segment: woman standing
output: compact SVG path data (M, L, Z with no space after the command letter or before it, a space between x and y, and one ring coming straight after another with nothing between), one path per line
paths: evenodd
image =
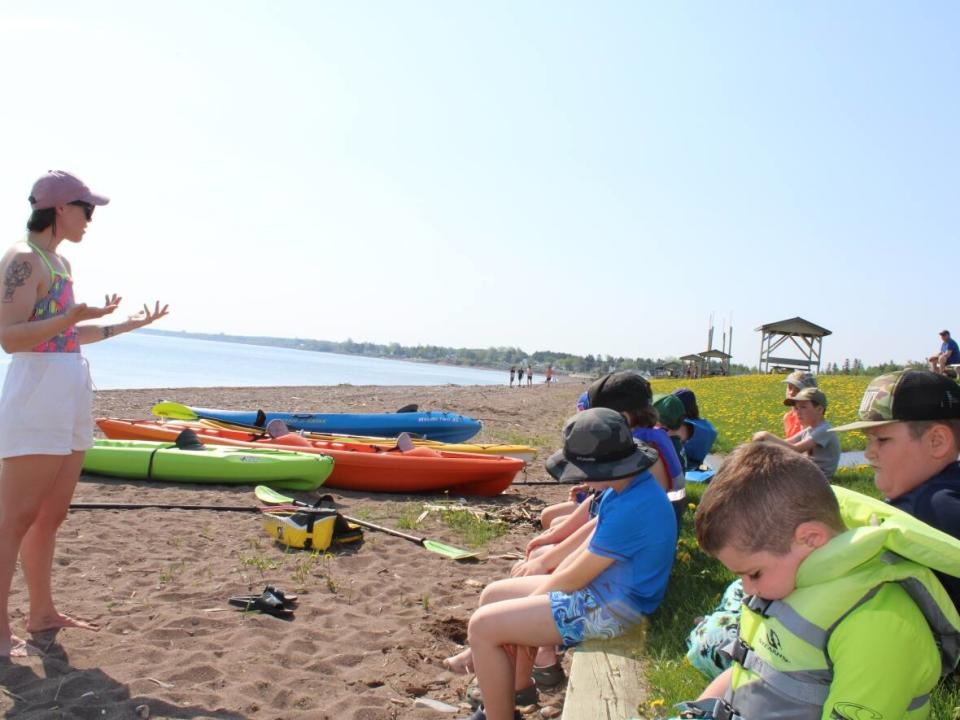
M26 238L14 244L0 262L4 286L0 306L0 346L12 356L0 398L0 624L0 656L23 656L33 649L11 632L7 603L18 554L31 601L26 631L32 633L69 627L97 630L97 626L60 613L53 604L51 578L56 532L66 516L86 450L92 446L92 385L86 360L80 353L80 346L141 327L167 314L167 305L147 308L118 324L78 325L114 313L122 298L108 295L104 307L93 307L75 302L70 264L57 252L62 242L80 243L97 207L109 203L108 197L92 193L80 179L64 171L50 171L35 182L29 199L32 209Z

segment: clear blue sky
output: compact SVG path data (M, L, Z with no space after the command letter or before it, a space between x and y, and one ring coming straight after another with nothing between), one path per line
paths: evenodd
M922 358L936 350L941 327L960 331L954 263L960 240L960 3L376 2L48 2L0 12L0 88L4 101L0 214L10 242L23 232L30 183L47 168L69 168L114 201L97 213L82 247L68 247L82 301L120 292L128 307L158 298L172 304L163 329L479 347L514 345L524 349L655 357L704 350L709 317L733 321L735 362L757 363L760 324L800 315L835 332L824 343L825 361Z

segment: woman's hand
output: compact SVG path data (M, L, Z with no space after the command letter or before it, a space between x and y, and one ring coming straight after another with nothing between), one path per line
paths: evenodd
M69 308L65 314L70 318L71 324L88 320L98 319L114 312L122 299L115 294L105 296L105 303L103 307L91 307L84 303L75 304Z
M155 304L155 308L151 311L147 304L144 304L142 311L128 317L127 322L130 326L131 330L146 326L163 317L168 314L168 304L163 304L162 309L158 300Z

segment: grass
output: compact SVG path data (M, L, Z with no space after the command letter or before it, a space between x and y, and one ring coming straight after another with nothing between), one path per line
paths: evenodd
M480 518L466 509L451 508L442 512L442 517L445 523L458 535L458 539L473 548L480 547L493 540L507 533L509 529L508 523L498 520L488 520Z
M651 382L654 393L665 393L684 386L694 390L702 415L713 423L719 434L712 452L723 453L728 452L741 443L749 440L755 431L766 430L779 436L783 434L782 418L787 409L782 403L784 398L783 375L750 375L743 376L707 378L696 380L656 379ZM820 375L817 382L828 398L827 420L836 425L854 421L865 390L872 377L848 375ZM866 445L866 437L860 432L841 433L841 449L846 450L864 449Z
M716 606L723 591L734 576L717 561L709 557L698 548L693 527L693 511L685 513L680 536L675 566L664 601L649 623L646 648L641 654L645 664L645 673L650 689L647 703L637 709L640 718L671 717L674 704L683 700L696 698L707 684L708 680L686 661L686 639L693 626L693 619L710 611ZM957 720L960 716L960 684L952 677L935 689L931 701L931 720ZM874 497L880 497L873 483L873 472L868 466L841 469L835 478L835 483ZM701 499L705 487L689 484L687 490L692 510Z

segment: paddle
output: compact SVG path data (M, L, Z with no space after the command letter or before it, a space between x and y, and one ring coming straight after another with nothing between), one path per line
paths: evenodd
M394 529L381 526L349 516L342 515L347 521L366 528L379 531L405 539L420 545L430 551L454 560L477 559L477 554L436 541L421 537L410 535ZM255 495L262 502L266 504L281 504L309 508L313 506L277 492L266 486L258 485L255 489Z
M151 410L152 414L160 417L178 420L197 420L202 419L190 408L180 403L169 401L161 401L154 405Z
M311 508L305 508L300 505L287 504L283 505L257 506L218 505L196 504L141 503L96 502L79 502L70 504L69 508L73 510L103 510L116 509L120 510L149 509L204 510L226 512L279 512L283 513L310 512Z

